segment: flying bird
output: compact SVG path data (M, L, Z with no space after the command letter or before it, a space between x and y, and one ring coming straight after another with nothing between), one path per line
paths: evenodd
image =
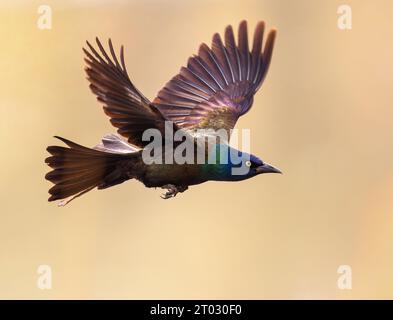
M104 189L131 179L139 180L147 187L161 188L167 191L161 196L167 200L186 190L190 186L209 181L238 181L247 179L263 173L281 173L280 170L266 163L254 155L229 147L228 140L212 143L215 148L209 149L203 145L203 151L210 150L202 159L207 160L214 153L213 161L203 161L199 163L155 162L147 163L144 157L150 141L143 136L147 129L153 129L164 137L161 143L164 151L160 153L161 159L166 159L169 145L171 152L182 143L170 139L179 132L195 146L193 157L201 148L196 139L201 137L201 133L195 133L205 129L224 130L229 136L238 118L249 111L253 103L253 98L265 79L271 60L276 33L275 28L269 31L264 42L265 22L259 22L255 29L251 48L249 48L247 21L242 21L239 26L236 42L232 26L225 27L224 42L218 33L214 34L211 46L201 44L197 55L190 57L186 67L182 67L179 73L168 82L153 101L149 101L134 85L129 78L125 63L123 46L121 46L119 60L110 39L108 41L109 53L96 37L96 48L87 41L87 47L83 49L85 56L87 78L90 83L90 89L96 96L117 132L104 136L100 144L91 149L61 137L55 136L68 146L48 146L47 151L51 154L45 161L52 170L44 177L55 185L49 189L49 201L62 200L59 204L61 206L95 188ZM234 169L240 166L248 167L242 174L234 174ZM172 123L173 134L168 137L166 123ZM229 154L237 154L239 162L233 161ZM223 147L227 147L228 153L221 154Z

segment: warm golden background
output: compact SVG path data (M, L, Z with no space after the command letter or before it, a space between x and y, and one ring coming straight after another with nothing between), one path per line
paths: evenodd
M182 1L178 0L92 1L61 0L29 1L1 0L0 29L0 145L1 151L0 298L178 298L260 299L265 298L393 298L393 21L393 4L391 0L303 1ZM209 42L214 32L222 32L227 24L237 25L241 19L248 19L250 31L262 19L278 29L278 38L270 71L250 113L239 121L239 128L252 128L252 152L284 170L285 175L267 175L239 183L209 183L194 187L168 202L159 198L161 190L147 189L134 181L103 191L93 191L62 209L46 201L49 183L43 178L48 169L44 162L46 146L57 142L52 136L57 134L89 146L95 145L103 134L114 131L89 89L85 79L82 47L86 39L111 37L117 47L124 43L126 61L132 80L150 99L175 74L202 42ZM337 7L344 3L352 5L354 29L345 31L337 29ZM53 268L53 290L43 291L37 288L37 266L47 264ZM337 267L344 264L351 265L353 273L353 289L344 291L337 289ZM53 11L53 30L36 28L39 4L49 4Z

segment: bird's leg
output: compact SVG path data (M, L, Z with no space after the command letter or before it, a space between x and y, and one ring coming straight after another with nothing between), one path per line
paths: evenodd
M168 184L161 187L163 189L167 189L168 191L161 195L161 198L164 199L168 199L174 197L180 192L180 193L183 192L189 188L186 186L176 186L172 184Z

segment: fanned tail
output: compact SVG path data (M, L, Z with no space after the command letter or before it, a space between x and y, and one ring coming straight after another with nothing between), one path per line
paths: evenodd
M60 140L64 142L68 147L54 146L50 146L46 149L51 155L45 161L53 170L46 174L45 178L55 184L49 191L50 196L48 201L52 201L65 199L59 203L59 206L63 206L72 200L95 188L102 189L121 183L131 178L130 172L136 153L118 154L87 148L63 138L55 136Z

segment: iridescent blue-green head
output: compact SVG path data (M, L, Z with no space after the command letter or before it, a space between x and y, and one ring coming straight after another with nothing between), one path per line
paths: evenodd
M266 163L256 156L233 148L227 145L217 145L210 153L208 159L208 163L204 165L204 172L209 175L209 180L232 181L238 181L248 179L260 174L267 173L281 173L281 171L271 165Z

